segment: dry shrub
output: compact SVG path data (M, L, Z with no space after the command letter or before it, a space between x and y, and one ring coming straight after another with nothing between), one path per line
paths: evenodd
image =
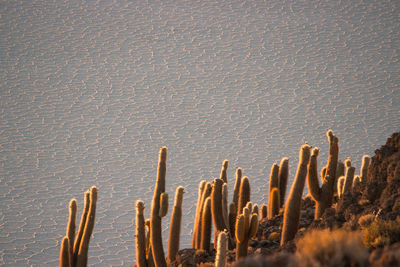
M397 219L392 221L385 221L379 219L373 222L363 230L363 241L366 246L371 249L374 248L383 247L400 241L400 217L397 217Z
M367 214L362 216L358 219L358 223L362 229L363 229L369 226L376 218L377 217L373 214Z
M363 245L360 232L350 232L343 230L337 230L331 231L328 229L323 230L315 230L307 234L296 243L297 248L296 255L301 266L314 267L330 266L334 267L347 266L352 266L357 267L368 266L368 257L369 255L367 250Z

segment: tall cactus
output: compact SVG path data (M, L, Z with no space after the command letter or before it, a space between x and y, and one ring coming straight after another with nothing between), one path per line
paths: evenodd
M242 177L242 169L240 168L236 168L236 179L234 187L233 198L232 202L234 203L236 208L238 208L238 202L239 198L240 188Z
M150 236L153 258L154 262L157 267L166 267L167 265L164 252L162 240L162 226L160 214L159 214L161 209L160 204L161 194L165 192L166 161L167 159L167 147L161 147L159 154L159 160L157 172L157 176L152 203L150 223L151 232L150 230Z
M90 190L90 205L86 220L84 229L77 257L77 267L80 267L87 266L88 256L89 243L94 227L95 221L95 217L98 191L96 186L92 186Z
M203 190L201 200L199 206L200 204L200 208L199 210L197 215L196 213L196 219L194 227L194 231L193 235L194 243L193 248L198 249L200 248L201 243L202 229L204 206L205 201L207 197L211 196L212 188L212 186L210 182L206 182L206 183Z
M282 232L281 239L281 246L282 246L294 238L297 232L300 218L301 201L306 178L307 172L307 166L309 162L310 158L310 147L308 144L304 144L300 149L299 158L299 162L296 174L295 179L292 186L286 203L284 212Z
M238 216L236 222L236 229L235 233L237 245L236 248L236 261L243 257L246 257L248 252L248 244L250 239L256 235L258 228L258 217L256 213L251 215L249 210L246 206L243 210L243 213Z
M215 261L215 267L225 267L226 265L226 256L227 246L228 234L225 232L221 232L218 237L217 245L217 249Z
M286 192L287 184L289 173L289 160L287 157L283 157L281 161L279 166L278 183L279 192L280 200L280 207L283 207L285 200L285 196Z
M237 209L237 216L242 213L243 209L247 204L248 201L250 201L250 187L249 178L246 176L241 179L241 181L239 193L239 197Z
M176 257L176 255L179 249L180 235L182 215L182 205L183 199L184 189L182 186L178 186L176 190L175 199L175 200L171 217L170 230L169 234L168 247L168 251L167 262L171 263L171 262L175 261Z
M308 182L309 188L311 195L316 202L315 219L319 219L323 214L326 208L330 207L332 203L335 181L339 150L338 143L338 138L333 134L332 130L328 130L327 134L329 141L329 151L328 162L325 173L322 170L322 185L320 189L319 185L318 180L315 180L314 172L317 167L317 159L318 153L315 157L315 159L311 158L311 162L315 161L315 164L309 166L309 171L313 173L308 175Z
M202 215L202 222L201 226L202 226L200 242L199 249L204 250L210 252L210 248L211 234L212 224L211 219L212 221L211 210L211 197L207 197L204 202L204 205Z
M223 196L222 192L224 183L222 179L216 178L218 179L214 179L214 181L211 196L211 203L212 217L215 228L215 233L214 244L216 247L216 243L219 232L223 231L228 228L225 223L224 213L223 208Z
M146 252L146 237L145 228L144 207L145 209L144 203L141 199L136 202L136 254L136 258L137 266L140 267L147 267Z
M202 206L202 197L203 191L207 182L206 180L202 180L199 185L198 197L196 209L194 225L193 233L192 238L192 248L196 248L197 234L198 230L197 230L199 218L201 212Z

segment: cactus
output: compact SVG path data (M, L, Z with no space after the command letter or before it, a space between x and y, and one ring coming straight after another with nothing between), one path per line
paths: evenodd
M337 193L339 200L342 196L344 191L345 177L346 176L341 176L338 178L337 185Z
M337 182L338 184L338 180L340 177L345 175L344 170L345 170L344 163L340 161L338 161L336 172L336 176L334 188L334 195L339 193L338 192L337 190L338 188Z
M137 266L140 267L147 267L146 252L146 237L145 228L144 207L145 209L144 203L141 199L136 202L136 258Z
M227 172L228 164L228 160L224 160L222 164L222 166L220 175L220 179L221 179L225 182L223 183L227 183Z
M338 139L331 130L328 130L327 134L329 141L329 151L328 162L325 172L324 169L321 173L322 185L320 189L319 185L318 180L315 180L315 174L317 166L317 159L318 153L314 156L311 157L310 166L309 165L308 184L310 193L313 198L316 202L315 219L319 219L323 214L326 208L330 207L332 203L335 181L339 150L338 145Z
M352 188L352 192L354 192L358 190L359 190L359 189L361 186L361 181L360 176L356 175L355 175L353 181Z
M157 176L152 203L151 211L150 226L151 229L150 234L150 238L153 257L154 262L157 267L166 267L167 265L164 252L162 238L162 226L160 214L160 204L161 194L165 192L166 161L167 159L167 147L161 147L159 154L159 161L157 171Z
M279 214L280 208L280 192L278 188L276 187L274 187L270 193L269 197L268 210L268 219L272 219L274 217Z
M287 157L283 157L281 161L279 166L278 183L279 192L280 198L280 207L283 207L284 203L287 185L288 178L289 174L289 160Z
M76 228L76 219L77 207L77 203L76 199L72 199L70 202L69 207L69 219L67 228L66 235L68 238L68 242L69 242L68 247L69 253L68 251L70 265L72 266L74 261L73 252L74 241Z
M217 250L215 260L215 267L225 267L226 265L226 258L227 244L228 234L225 232L221 232L218 237Z
M269 183L269 187L268 194L270 194L273 188L278 188L279 186L279 168L277 164L275 163L274 163L271 168L270 175Z
M284 212L282 232L281 239L281 246L282 246L294 238L297 232L300 218L300 212L302 196L306 178L307 172L307 167L310 160L310 147L308 144L304 144L300 149L299 158L299 162L296 174L295 179L292 186L286 203ZM312 152L314 156L314 153L318 154L318 149Z
M60 255L60 267L68 267L70 266L69 261L69 240L68 236L65 236L62 240L61 244Z
M202 180L199 185L198 197L196 209L193 233L192 238L192 248L196 248L197 232L198 232L197 230L199 218L202 207L202 197L203 191L207 182L206 180Z
M242 177L242 169L240 168L236 168L236 179L234 187L233 198L233 200L232 200L235 205L236 208L238 208L238 202L239 198L240 188Z
M93 186L92 186L90 190L90 205L85 224L84 230L79 248L77 258L77 266L79 267L83 266L87 266L88 256L89 242L94 228L95 218L97 199L97 187Z
M253 209L251 213L254 214L255 212L258 216L259 214L259 209L258 204L254 204L253 207Z
M236 214L236 212L237 210L235 205L232 201L229 206L229 213L228 217L229 221L229 232L233 235L235 232Z
M225 225L225 221L223 209L223 197L222 192L224 183L222 179L218 179L214 179L214 181L211 196L211 204L212 218L214 223L215 229L215 233L214 244L216 247L216 242L219 232L223 231L229 228Z
M150 219L147 219L145 222L146 230L147 228L146 239L146 253L147 267L154 267L155 265L152 253L152 249L151 245L150 234L151 230L150 225Z
M195 240L193 248L198 249L200 248L201 243L202 219L202 215L204 211L204 205L205 201L211 194L212 190L212 186L210 182L206 182L201 199L200 204L199 214L197 215L196 216L196 221L195 221L193 237Z
M268 208L266 204L263 204L261 207L261 220L265 218L267 218L268 214L267 210Z
M184 189L182 186L178 186L176 190L175 196L175 200L171 217L170 230L169 234L168 247L168 251L167 262L171 263L171 262L175 261L176 255L179 249L180 235L182 215L182 205L183 199Z
M367 180L368 170L368 166L369 168L371 158L367 155L364 155L362 159L362 164L360 174L360 180L362 184L365 184Z
M243 257L246 257L248 252L248 244L250 239L256 235L258 228L258 218L257 214L252 214L250 217L250 211L246 206L243 210L243 213L238 216L236 222L236 229L235 234L237 243L236 250L236 261Z
M212 224L211 221L211 197L207 197L204 202L204 205L202 215L202 222L201 226L202 226L200 243L199 248L206 251L210 251L211 231Z
M353 180L354 178L355 168L351 166L351 159L349 158L347 158L344 163L346 167L345 178L345 180L342 193L343 195L351 191Z
M85 191L84 200L84 207L81 218L78 233L75 240L73 250L73 261L72 266L76 266L79 249L81 242L84 230L86 224L87 216L89 211L90 205L90 190Z
M241 181L239 195L237 215L241 214L243 210L243 209L247 204L248 201L250 201L250 185L249 180L247 176L246 176L241 179Z
M226 182L223 184L222 191L222 205L223 217L226 229L229 231L229 220L228 201L228 186Z

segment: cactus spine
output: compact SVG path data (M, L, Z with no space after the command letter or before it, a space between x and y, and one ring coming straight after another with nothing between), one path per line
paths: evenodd
M65 236L62 240L61 244L60 255L60 267L68 267L70 266L69 261L69 240L68 236Z
M162 227L160 213L160 204L161 194L165 192L166 161L167 159L167 147L161 147L159 154L159 160L157 172L157 178L155 186L154 194L152 202L150 225L151 230L150 232L150 236L153 258L154 262L157 267L166 267L167 265L165 258L162 240Z
M297 232L299 223L300 215L301 201L307 173L307 166L309 162L310 158L310 147L308 144L304 144L300 149L299 162L294 182L291 188L290 193L288 197L284 212L282 232L281 241L281 246L282 246L294 238Z
M308 182L310 192L316 203L315 215L315 219L319 219L323 214L326 208L330 207L332 203L335 181L339 150L338 143L338 138L333 134L332 130L328 130L327 134L329 141L329 150L328 163L326 169L321 171L322 175L322 185L319 189L319 184L313 180ZM316 166L316 157L315 160L315 166L310 166L309 168L313 173ZM309 179L314 179L314 175L308 174Z
M217 250L215 261L215 267L225 267L226 265L226 258L227 244L227 240L228 236L226 232L221 232L218 237Z
M170 230L169 234L168 247L168 254L167 258L169 263L175 261L176 255L179 249L180 235L182 215L182 205L183 199L184 189L182 186L178 186L176 190L175 199L175 200L171 217Z
M287 157L283 157L281 161L279 167L278 182L280 201L280 207L283 207L284 202L285 198L286 191L288 178L289 172L289 160Z
M202 226L200 243L199 248L206 251L210 251L211 231L212 224L211 220L211 197L207 197L204 203L203 211L202 216L202 222L201 226Z
M274 187L270 193L269 197L268 210L268 219L272 219L274 217L279 214L280 208L280 193L278 188L276 187Z
M144 203L141 199L136 202L136 258L137 266L140 267L147 267L146 252L146 237L145 228L144 207L145 209Z
M236 250L236 261L243 257L246 257L248 252L248 244L250 239L256 235L258 228L258 218L257 214L252 214L250 217L250 213L249 208L245 207L242 214L237 217L235 234L237 243Z

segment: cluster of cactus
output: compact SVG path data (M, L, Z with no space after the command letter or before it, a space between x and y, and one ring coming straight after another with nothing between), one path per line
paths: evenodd
M60 254L60 267L83 267L87 266L88 256L89 242L93 231L95 220L97 197L97 187L93 186L89 190L85 192L85 201L79 228L77 235L76 232L76 223L77 203L76 199L71 199L69 206L69 219L67 227L66 236L62 239Z
M283 207L286 190L288 178L289 170L289 160L285 157L284 159L283 157L279 166L275 162L272 166L270 174L269 187L268 193L269 193L268 207L267 218L270 219L274 217L279 214L281 208Z

